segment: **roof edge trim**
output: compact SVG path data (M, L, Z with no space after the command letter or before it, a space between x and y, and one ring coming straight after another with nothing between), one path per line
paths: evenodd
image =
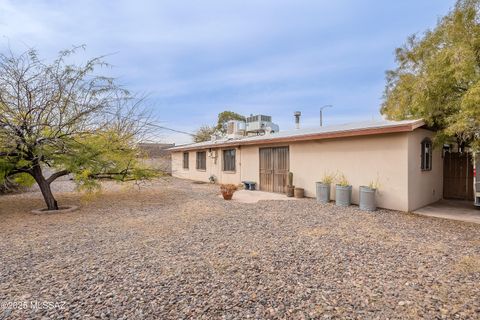
M356 136L367 136L381 134L405 132L410 132L421 127L425 124L423 120L417 120L417 121L405 124L403 123L386 127L382 126L366 128L358 128L345 130L297 135L286 137L266 137L265 139L251 140L241 140L227 141L215 144L216 143L202 145L200 146L190 145L180 146L168 149L173 152L182 151L200 150L213 148L234 147L245 145L257 145L304 141L329 139L355 137Z

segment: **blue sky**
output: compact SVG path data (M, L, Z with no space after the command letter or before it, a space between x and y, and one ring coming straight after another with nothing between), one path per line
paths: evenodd
M118 77L120 83L132 90L149 95L148 106L162 125L191 132L201 125L215 123L217 113L227 109L247 115L260 113L272 115L283 131L294 127L293 111L302 110L302 127L318 126L318 107L327 104L335 105L324 113L325 125L380 118L379 109L385 81L385 70L394 67L394 49L403 44L407 36L434 27L438 18L446 14L454 4L455 0L413 0L395 1L373 0L303 1L299 0L215 1L132 1L63 1L59 0L43 1L0 0L0 30L2 51L9 46L16 51L22 51L29 47L37 48L44 57L53 58L58 51L73 45L86 44L88 56L115 53L107 59L116 67L106 72ZM157 136L161 140L183 143L190 141L188 136L162 131Z

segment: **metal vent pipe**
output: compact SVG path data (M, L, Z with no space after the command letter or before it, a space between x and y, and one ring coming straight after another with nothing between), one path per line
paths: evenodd
M294 112L295 121L296 129L299 129L300 127L300 120L301 112L299 111L295 111L297 112Z

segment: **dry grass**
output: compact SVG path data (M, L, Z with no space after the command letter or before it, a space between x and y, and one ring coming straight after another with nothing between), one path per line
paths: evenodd
M331 233L346 243L352 243L360 241L368 242L381 243L385 245L393 245L405 240L391 229L386 228L384 225L380 224L374 216L366 214L362 214L361 219L347 219L339 222L338 226L332 228Z
M300 234L304 236L313 237L320 237L329 234L329 230L327 228L321 227L314 227L312 228L306 228L301 231Z
M448 251L449 247L445 244L440 242L428 242L424 244L422 244L418 247L421 251L427 254L436 255L440 253L444 253Z
M474 255L472 256L465 256L460 259L456 265L455 268L456 271L464 273L480 273L480 255Z

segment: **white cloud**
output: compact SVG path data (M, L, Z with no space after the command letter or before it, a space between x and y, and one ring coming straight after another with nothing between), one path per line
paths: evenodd
M444 14L454 0L440 3L436 0L390 2L370 0L362 1L298 1L276 0L253 1L229 0L182 1L166 0L161 1L35 0L0 0L0 34L5 40L1 44L19 50L34 46L43 55L51 58L60 50L72 45L87 44L87 56L115 53L107 59L116 67L110 72L129 88L151 94L152 107L166 125L190 132L201 124L214 122L216 114L227 106L241 113L270 113L283 126L288 127L291 123L291 113L297 108L303 108L305 125L316 123L318 105L334 103L335 109L329 110L328 119L333 122L369 118L378 111L383 87L383 71L393 65L393 50L409 34L432 26L439 14ZM167 134L172 139L184 140L179 135Z

